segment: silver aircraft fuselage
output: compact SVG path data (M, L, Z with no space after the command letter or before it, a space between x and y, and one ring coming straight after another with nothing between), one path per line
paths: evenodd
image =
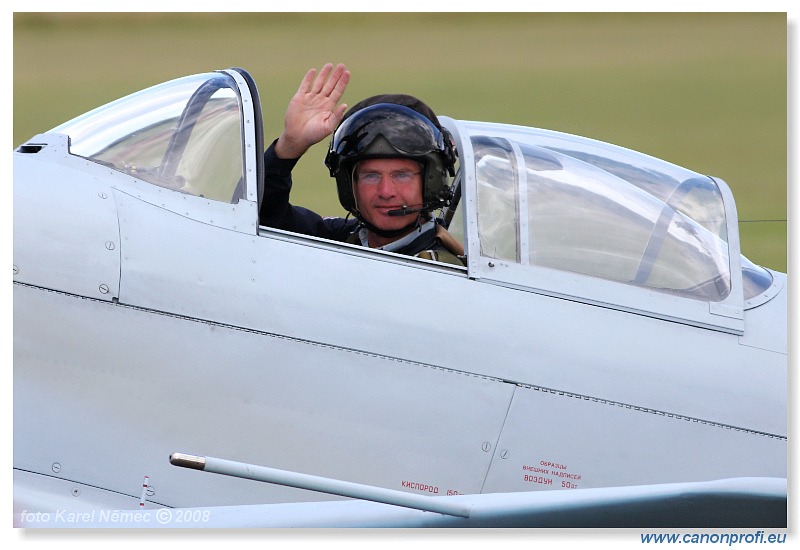
M535 141L562 138L555 133L442 118L456 139L461 162L462 199L456 219L468 254L464 268L262 227L258 223L259 175L253 92L238 72L228 71L240 110L241 182L230 201L167 187L71 150L79 140L59 131L38 135L14 152L14 511L128 506L139 501L144 475L150 479L146 506L190 507L316 501L332 498L309 491L203 474L169 465L170 453L184 451L432 496L581 489L743 478L787 477L787 276L753 266L740 256L735 206L725 183L711 177L688 193L717 186L723 228L685 229L689 223L677 215L664 223L666 206L638 192L623 196L622 175L594 177L588 152L570 156L569 147ZM594 275L577 263L583 256L598 267L609 254L583 249L564 260L571 238L543 223L535 205L563 191L577 210L625 196L605 213L629 207L636 228L649 219L648 235L633 248L638 255L629 277L623 260ZM705 242L717 244L722 274L710 284L655 288L690 269L659 270L663 257L688 258L671 239L687 244L692 254ZM517 225L495 230L487 220L508 206ZM596 234L597 246L637 234L627 228L618 235ZM754 293L746 288L756 269L764 287ZM494 171L518 178L500 185ZM600 232L603 215L587 216Z

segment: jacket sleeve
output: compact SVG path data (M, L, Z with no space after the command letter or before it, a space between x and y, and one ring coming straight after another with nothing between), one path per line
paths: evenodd
M345 240L354 229L357 224L356 220L348 220L344 218L324 218L318 214L305 208L291 205L289 201L292 184L291 172L299 159L279 159L274 151L274 141L264 153L264 195L261 202L259 217L260 224L269 227L340 241Z

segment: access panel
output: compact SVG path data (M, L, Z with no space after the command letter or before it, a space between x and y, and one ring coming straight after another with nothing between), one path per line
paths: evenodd
M616 402L528 386L518 386L515 391L511 406L483 492L500 492L586 488L713 480L737 477L786 477L786 441L784 437L760 433Z

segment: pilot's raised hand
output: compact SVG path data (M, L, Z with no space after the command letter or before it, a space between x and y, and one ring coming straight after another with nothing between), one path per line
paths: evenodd
M329 63L323 66L318 75L316 69L312 68L306 74L288 106L284 122L285 126L273 149L278 157L286 159L300 158L308 148L324 139L333 132L343 116L348 105L338 103L342 97L350 77L350 73L342 63L335 67Z

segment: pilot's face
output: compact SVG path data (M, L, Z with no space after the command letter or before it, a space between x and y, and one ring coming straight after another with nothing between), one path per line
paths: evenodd
M373 159L362 161L357 165L354 175L354 192L358 210L367 221L379 229L388 230L400 229L414 222L420 214L416 212L402 216L390 216L388 212L406 207L419 208L422 204L422 166L415 161L401 158Z

